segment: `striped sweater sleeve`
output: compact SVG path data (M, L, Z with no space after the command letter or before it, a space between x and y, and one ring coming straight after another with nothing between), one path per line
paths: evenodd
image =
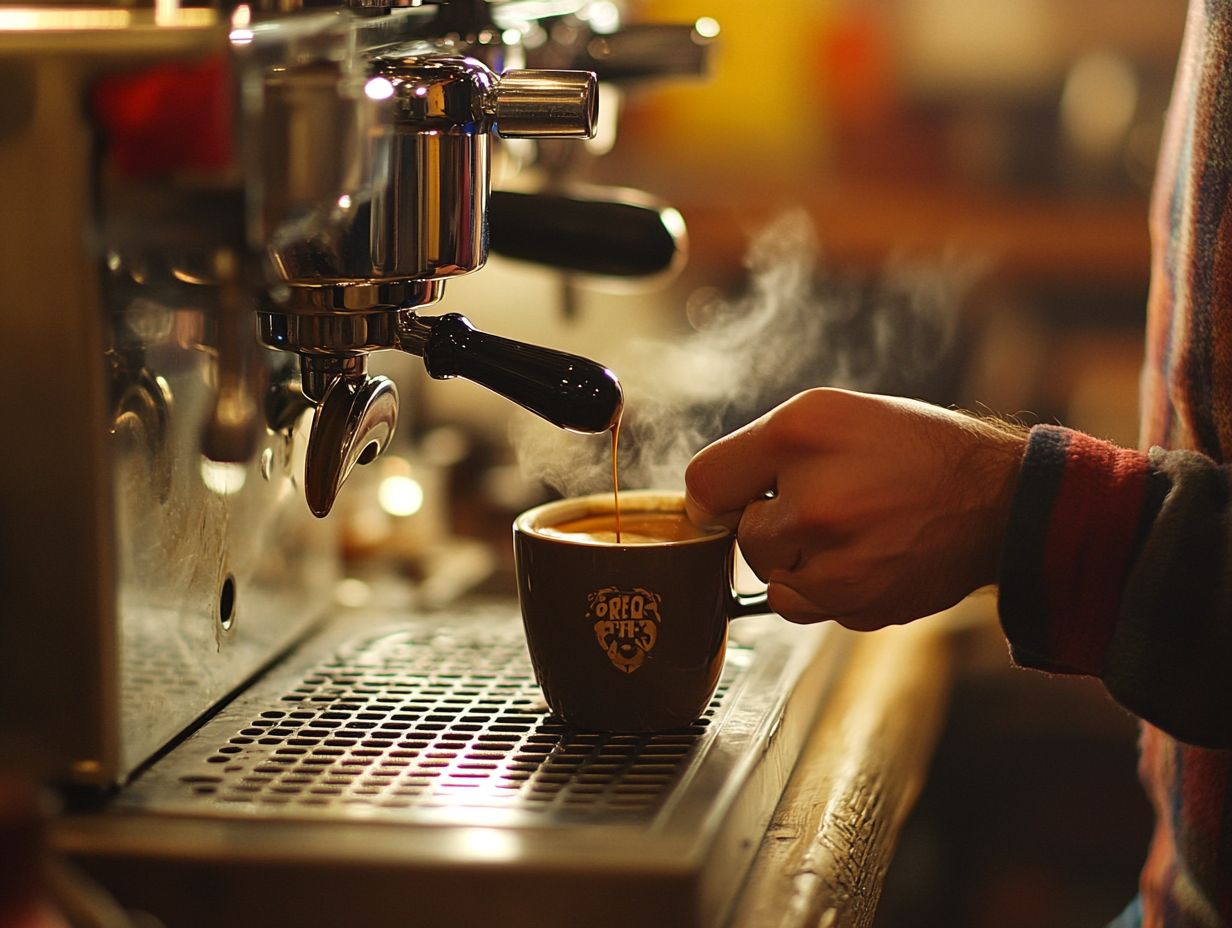
M1123 449L1062 427L1038 426L1031 431L1012 508L999 582L999 611L1015 663L1049 672L1098 675L1114 698L1130 711L1183 741L1213 747L1232 746L1232 471L1195 452L1154 449L1145 453Z

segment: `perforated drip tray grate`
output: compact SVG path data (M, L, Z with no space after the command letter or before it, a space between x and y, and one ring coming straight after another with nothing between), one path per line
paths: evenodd
M705 745L713 720L722 717L725 700L749 665L750 649L734 647L712 702L698 722L678 731L649 735L615 735L573 730L546 714L518 628L501 621L496 627L446 631L438 628L394 629L344 644L277 699L276 708L255 709L225 739L192 746L205 755L179 776L181 800L220 809L240 803L329 817L370 814L376 808L392 819L433 813L455 816L463 810L484 810L487 823L493 810L528 815L539 823L590 819L631 820L651 815ZM238 708L226 720L247 714Z
M738 888L848 641L839 628L793 626L771 616L733 622L727 664L714 698L700 720L675 732L623 735L575 730L550 717L534 681L514 606L503 604L459 614L392 623L382 615L339 620L243 693L119 794L104 812L65 820L57 841L128 904L153 912L175 928L223 924L423 924L531 926L717 925ZM203 885L212 886L208 906L199 904ZM286 891L269 898L270 879Z

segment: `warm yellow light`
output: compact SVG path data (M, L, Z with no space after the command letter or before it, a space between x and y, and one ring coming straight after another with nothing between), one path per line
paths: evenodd
M362 608L370 602L372 593L369 584L356 578L347 578L338 582L335 588L335 597L339 604L352 608Z
M200 468L203 483L212 492L221 496L231 496L241 491L246 481L246 469L242 464L220 463L203 457Z
M517 860L522 851L521 839L516 833L502 829L474 827L461 830L457 834L457 839L469 857L490 862L507 862Z
M610 34L619 29L621 16L619 7L615 3L609 2L592 3L586 10L585 14L588 24L595 34Z
M231 30L229 34L229 39L233 45L246 45L252 43L255 34L251 28L251 7L247 4L239 4L231 15Z
M1138 80L1129 62L1123 56L1108 52L1093 52L1077 59L1065 80L1060 103L1061 124L1068 141L1082 154L1093 158L1110 157L1118 153L1131 126L1138 107L1139 95Z
M176 22L179 9L179 0L155 0L154 13L155 25L170 25Z
M2 7L0 11L0 32L21 31L62 32L116 30L142 25L144 20L141 14L126 9L92 8L65 9L34 7ZM178 0L157 0L154 11L154 23L159 27L192 29L215 25L216 11L206 8L181 9Z
M720 33L721 29L717 20L711 17L702 17L695 22L694 28L698 35L703 38L710 39L716 38Z
M132 25L132 15L126 10L108 9L52 10L33 8L9 8L0 10L0 31L121 29Z
M674 208L669 207L661 210L660 217L663 225L674 238L679 239L684 239L687 235L687 227L684 219L680 212Z
M388 514L400 517L407 517L413 515L421 509L424 501L424 492L422 486L411 477L402 475L391 475L381 481L378 491L378 500L381 507Z

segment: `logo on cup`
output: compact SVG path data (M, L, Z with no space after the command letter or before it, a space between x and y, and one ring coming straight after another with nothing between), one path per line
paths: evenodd
M586 618L592 621L597 641L615 667L625 673L632 673L640 667L653 649L657 640L657 631L661 618L659 610L662 596L643 588L624 590L614 587L607 587L589 594Z

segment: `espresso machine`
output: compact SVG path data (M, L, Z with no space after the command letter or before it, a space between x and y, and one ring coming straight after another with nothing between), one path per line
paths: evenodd
M154 4L0 6L0 320L10 350L2 386L7 440L0 464L0 655L0 776L43 785L59 799L49 844L124 908L169 927L223 924L580 924L720 924L841 651L830 633L742 619L720 689L706 715L684 731L640 736L569 730L546 714L528 667L514 604L488 603L420 615L345 608L334 596L340 573L337 527L329 515L351 475L387 450L399 419L399 384L368 369L375 352L413 353L432 379L470 378L567 430L608 431L622 410L620 381L600 362L478 331L462 314L434 312L449 277L480 272L490 252L583 274L650 276L679 263L684 241L666 207L576 195L554 175L545 141L593 136L605 88L704 70L711 29L637 22L610 0L357 0L339 7L292 0L213 6ZM492 175L542 180L494 190Z

